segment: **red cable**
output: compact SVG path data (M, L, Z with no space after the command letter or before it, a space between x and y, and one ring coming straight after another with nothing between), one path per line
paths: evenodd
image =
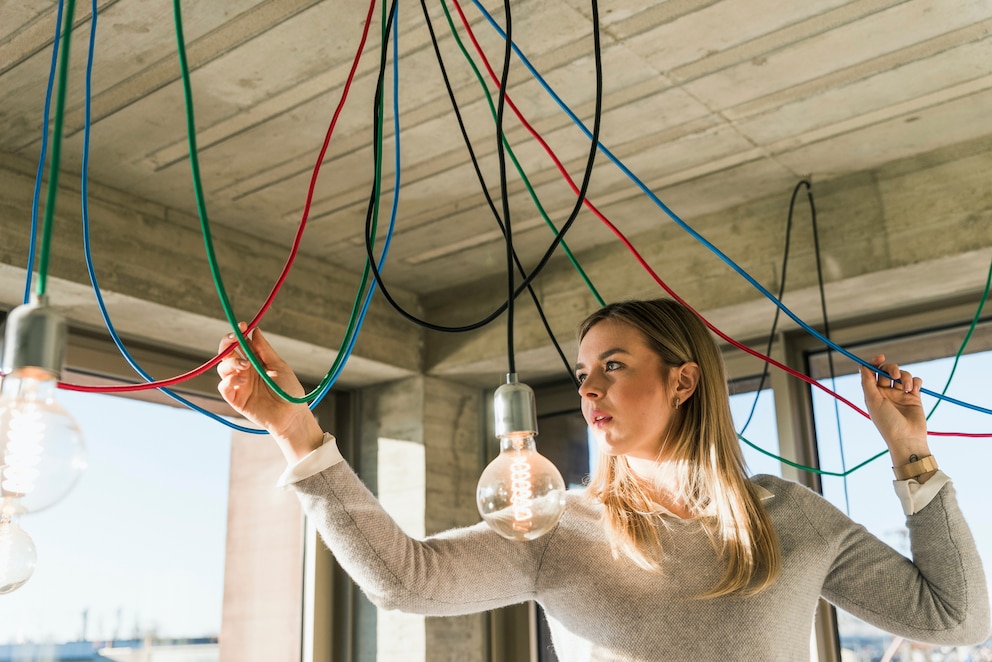
M362 55L372 20L376 0L371 1L361 39L340 99L328 128L310 180L302 218L288 257L280 275L262 306L247 326L246 333L254 329L271 306L275 298L285 281L294 262L300 246L310 211L318 176L336 124L346 101ZM216 365L237 346L233 345L198 368L173 378L137 384L106 386L92 386L60 382L57 387L72 391L108 393L117 392L128 392L173 386L205 373Z
M717 328L673 291L658 275L617 227L602 214L587 197L582 202L591 211L618 237L641 265L670 296L690 310L712 331L731 345L782 370L829 394L870 420L870 414L817 381L767 356L740 343ZM504 94L505 103L510 107L521 123L547 153L574 193L578 195L580 191L561 162L550 147L522 115L510 98L508 94ZM457 0L451 0L471 41L495 85L499 89L500 80L492 69L486 56L478 42ZM928 434L936 436L992 437L991 433L928 432Z
M307 222L318 175L338 118L348 96L366 41L375 4L373 0L370 5L361 40L340 100L328 129L309 184L303 216L284 269L259 311L248 325L247 332L253 329L272 305L275 297L286 279L297 254ZM809 377L790 368L767 356L740 343L723 332L711 323L670 288L644 259L621 231L596 208L586 197L583 202L623 243L639 263L668 294L695 314L710 330L735 347L772 365L836 398L869 420L869 414L846 399ZM233 344L226 350L198 368L174 378L131 385L107 386L87 386L60 382L59 387L68 390L91 392L125 392L172 386L202 374L213 367L235 348ZM508 95L504 95L505 101L521 123L539 143L553 161L575 194L579 194L579 189L553 151L522 115ZM457 0L452 1L467 33L498 89L499 81L480 46ZM928 432L932 436L992 437L991 433Z

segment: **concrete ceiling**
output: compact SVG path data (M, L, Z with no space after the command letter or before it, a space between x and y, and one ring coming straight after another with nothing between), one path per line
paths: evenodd
M989 133L992 102L992 4L985 0L882 0L785 3L775 0L675 1L604 3L600 18L605 83L601 141L663 199L688 218L786 189L806 172L826 179ZM301 219L309 178L360 38L367 5L313 0L242 0L221 2L182 2L185 37L192 75L199 157L210 220L288 246ZM420 5L399 7L401 158L402 194L388 275L416 293L425 294L504 270L505 248L478 182L447 96ZM103 0L99 8L94 61L90 179L195 215L171 2ZM364 226L371 182L371 99L378 73L378 8L355 82L330 144L311 210L302 251L353 270L362 267ZM57 4L49 0L19 0L0 9L0 149L35 160L40 148L42 111ZM519 47L577 115L591 127L595 92L591 9L581 0L531 0L513 3L512 32ZM500 206L495 130L480 86L456 48L438 4L429 9L448 73L491 194ZM546 138L577 182L581 180L589 143L516 59L507 89L530 123ZM665 221L661 213L644 213L643 194L600 154L588 196L633 234ZM506 133L552 219L562 225L575 201L551 161L507 112ZM63 159L68 168L80 162L84 124L82 87L90 3L78 3ZM530 263L546 248L549 237L517 176L511 172L509 188L518 249ZM503 44L470 1L461 4L495 71L500 72ZM566 240L577 251L610 237L577 224ZM392 127L387 113L384 210L392 187ZM718 187L719 196L695 195L706 179ZM488 2L496 21L504 21L500 4Z
M992 3L987 0L807 0L670 0L653 3L619 0L599 7L604 81L601 142L679 215L689 219L789 190L807 172L824 181L992 134ZM186 47L190 63L199 159L210 222L288 248L299 225L314 164L358 46L368 7L365 3L306 0L185 0L182 5ZM387 278L414 295L437 298L450 288L504 273L505 248L459 130L420 5L400 2L398 40L402 193ZM90 181L193 216L197 213L191 180L183 96L171 2L100 0L92 78ZM379 67L381 8L376 7L363 58L323 162L301 250L307 256L357 274L365 259L363 240L372 176L372 99ZM37 162L57 3L50 0L12 0L0 4L0 152ZM592 11L586 0L512 1L513 41L584 123L592 127L595 95ZM479 83L460 52L438 2L427 4L455 98L490 195L502 214L495 125ZM508 95L579 183L589 154L589 141L515 57L509 74ZM632 237L670 222L616 166L599 153L587 196ZM546 154L508 110L504 123L507 138L553 222L563 224L576 199ZM91 24L89 2L77 6L62 158L65 170L79 172L83 146L85 49ZM511 171L507 186L516 247L524 263L532 267L552 239L519 177ZM460 0L466 18L497 74L502 66L504 43L470 0ZM576 253L616 240L585 212L565 238ZM392 91L386 99L382 221L385 227L393 187ZM472 48L451 0L448 5L465 48ZM505 23L501 4L486 2L496 22Z

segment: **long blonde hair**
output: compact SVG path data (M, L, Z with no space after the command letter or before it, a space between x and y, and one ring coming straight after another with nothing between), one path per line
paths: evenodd
M676 410L664 444L666 455L678 469L674 496L707 526L717 552L725 559L726 567L721 580L702 597L716 597L733 593L754 594L770 586L780 573L781 559L777 537L769 517L746 474L745 465L732 420L722 355L708 330L690 309L670 299L615 302L594 312L578 327L579 342L597 322L608 320L624 323L638 330L668 370L692 361L699 366L699 381L693 394ZM604 524L615 555L623 553L646 569L663 572L661 543L655 504L622 455L608 455L600 452L597 468L589 483L588 494L604 504Z

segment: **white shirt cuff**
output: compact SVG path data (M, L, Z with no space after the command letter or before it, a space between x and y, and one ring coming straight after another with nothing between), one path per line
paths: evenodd
M931 502L939 491L951 479L941 471L937 470L933 476L923 484L912 478L901 481L893 481L894 488L902 503L904 512L908 517L918 512Z
M280 476L277 482L277 487L284 487L314 475L344 460L336 444L335 436L325 432L322 441L322 445L315 449L295 463L288 466Z

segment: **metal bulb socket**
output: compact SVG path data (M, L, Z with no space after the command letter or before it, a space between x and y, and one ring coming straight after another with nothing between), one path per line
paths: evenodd
M518 382L516 373L507 373L507 382L495 390L494 399L495 433L498 439L510 435L537 435L538 431L535 398L533 390L525 384Z
M39 379L59 380L63 369L66 340L66 322L64 317L47 305L47 297L42 295L33 299L30 303L16 307L9 314L6 320L2 356L0 360L0 370L4 374L10 374L16 371L38 372L33 377Z

